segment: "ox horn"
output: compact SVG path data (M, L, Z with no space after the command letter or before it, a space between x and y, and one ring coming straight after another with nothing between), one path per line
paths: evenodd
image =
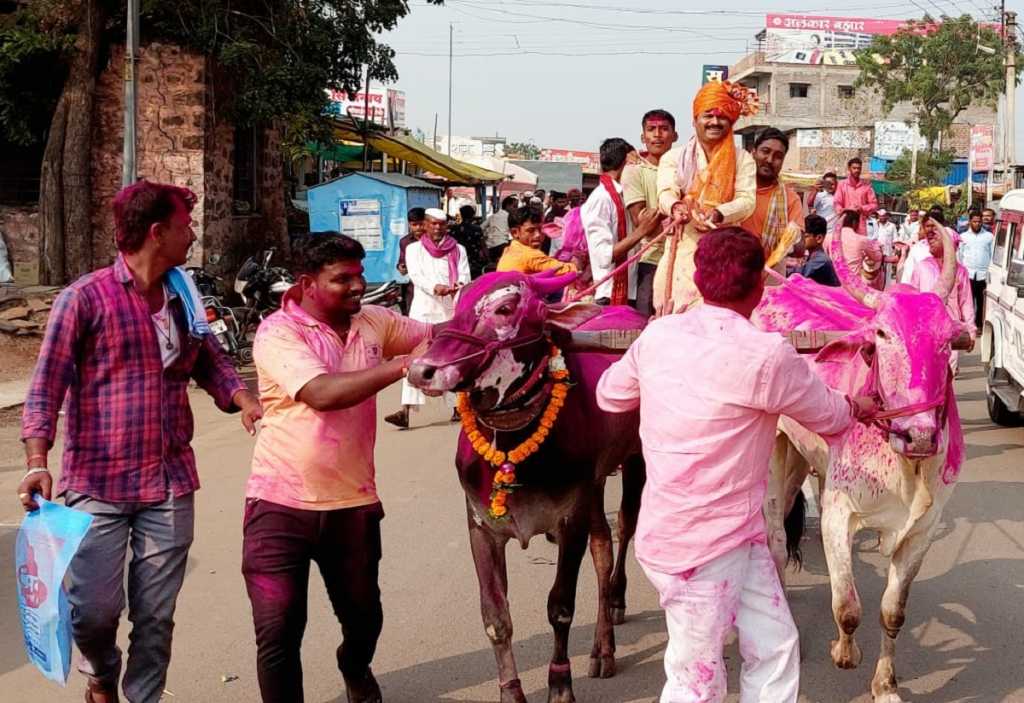
M943 260L940 278L935 292L944 302L955 286L956 272L956 254L952 237L949 231L946 227L939 225L942 229L943 247Z
M836 273L844 289L859 302L867 307L874 309L877 305L876 291L869 288L860 275L850 270L843 253L842 238L844 227L838 226L830 248L830 253Z
M528 277L530 286L537 292L546 296L560 291L575 280L578 276L578 272L571 272L560 275L554 275L555 268Z

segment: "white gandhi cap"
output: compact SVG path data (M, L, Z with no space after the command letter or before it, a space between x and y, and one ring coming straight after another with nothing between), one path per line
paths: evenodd
M434 220L445 221L447 220L445 213L441 210L437 208L430 208L425 210L425 215L426 217Z

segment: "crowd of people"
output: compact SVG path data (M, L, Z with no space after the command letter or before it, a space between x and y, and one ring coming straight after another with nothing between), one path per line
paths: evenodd
M777 417L784 413L821 432L836 433L875 411L873 399L847 397L825 386L779 336L757 331L749 320L765 289L765 267L838 286L833 254L879 290L898 281L928 291L937 285L944 246L959 246L960 262L949 314L974 328L980 327L994 213L972 210L962 233L949 229L940 207L912 213L899 228L879 206L859 159L850 159L844 180L829 172L804 200L779 178L790 144L785 133L768 127L755 137L751 152L735 147L733 124L756 109L756 98L740 85L712 82L693 101L694 135L680 146L674 115L656 108L641 117L640 152L621 137L600 144L601 183L584 201L580 191L505 197L500 210L478 225L474 207L462 208L454 225L441 209L412 209L397 272L406 279L405 313L362 304L364 250L357 241L337 233L315 233L295 251L296 283L258 330L254 347L259 396L249 391L209 333L194 284L178 273L194 240L190 213L197 199L188 189L142 181L123 189L113 202L117 261L68 286L55 302L25 406L22 432L28 470L18 489L26 510L55 491L48 463L61 409L66 408L64 453L57 493L95 520L69 570L71 620L91 703L118 701L120 688L131 703L156 703L164 689L177 599L193 534L195 491L199 488L187 387L193 379L227 412L240 412L245 430L257 435L243 511L242 570L252 608L260 692L265 703L302 701L301 656L310 566L317 564L344 635L336 656L350 703L379 703L383 698L370 668L383 622L378 579L383 511L375 485L376 395L402 380L402 408L386 419L403 429L425 396L404 380L410 363L454 313L460 289L485 271L578 273L572 298L604 305L631 305L656 319L602 379L597 400L609 413L639 408L648 474L637 537L637 556L667 611L669 638L662 703L724 700L722 641L733 624L740 630L743 700L796 701L799 684L798 636L765 544L761 502ZM125 671L115 635L126 603L133 626ZM713 500L688 488L697 481L715 487ZM681 397L671 388L699 388L703 391Z

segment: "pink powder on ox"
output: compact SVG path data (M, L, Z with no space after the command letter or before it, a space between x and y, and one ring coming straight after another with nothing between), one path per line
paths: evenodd
M863 305L843 288L824 286L796 274L780 285L766 288L762 301L752 316L752 322L761 329L785 334L794 331L845 331L850 333L846 353L836 353L836 344L818 354L812 367L827 385L852 396L867 392L868 367L857 350L860 345L874 340L876 326L881 315L889 328L898 330L907 351L897 365L880 369L884 377L909 395L900 399L902 404L924 400L945 388L949 437L945 467L941 476L944 483L951 484L956 481L965 457L965 443L957 409L953 385L946 380L948 350L943 358L927 356L935 353L936 342L945 336L955 337L959 328L940 299L932 293L920 293L908 286L896 285L881 296L885 302L876 310ZM884 432L877 427L858 426L843 436L825 439L833 446L839 443L852 445L832 470L842 483L867 478L876 491L882 489L877 477L864 477L862 466L855 466L848 459L863 456L865 451L884 453L887 440Z

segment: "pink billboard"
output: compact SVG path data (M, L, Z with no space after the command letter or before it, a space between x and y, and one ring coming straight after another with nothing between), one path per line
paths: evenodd
M892 35L907 23L903 20L893 20L804 15L796 14L767 14L766 19L766 52L768 61L780 63L845 65L855 65L855 52L870 45L875 35Z

